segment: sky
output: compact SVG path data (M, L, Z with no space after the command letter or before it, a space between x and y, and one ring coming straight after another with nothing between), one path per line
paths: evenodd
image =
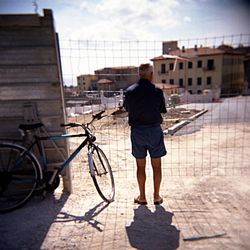
M65 39L98 40L166 40L203 37L208 37L246 33L250 33L250 1L236 0L133 0L35 0L38 7L37 12L42 15L43 8L52 8L56 25L56 29L60 37ZM0 0L0 13L35 13L34 0Z
M137 66L153 57L161 55L161 42L171 40L186 41L185 46L195 46L188 41L193 40L195 44L200 43L211 45L222 43L227 39L227 43L236 45L240 43L250 45L250 1L238 0L0 0L0 14L19 13L37 13L43 16L43 9L52 9L55 23L55 28L59 35L64 77L70 83L75 84L76 75L88 73L93 73L94 70L108 66L119 66L132 65Z

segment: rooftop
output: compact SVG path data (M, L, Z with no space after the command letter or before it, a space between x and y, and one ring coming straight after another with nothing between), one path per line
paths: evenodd
M221 47L221 49L217 48L205 47L196 47L194 48L187 48L189 49L184 48L171 51L170 50L170 54L167 54L152 58L151 61L166 60L187 60L190 58L198 57L199 56L217 55L230 54L243 54L239 52L232 49L224 49L224 47Z
M153 61L160 60L172 59L177 60L175 59L182 60L187 61L187 60L186 58L175 55L171 55L167 54L169 55L163 55L156 57L155 57L149 60Z
M130 69L138 69L138 67L134 66L117 66L115 67L105 67L100 69L94 70L96 71L100 71L110 69L117 70L121 70L125 69L123 70Z
M96 83L101 84L110 84L114 82L108 79L103 79L105 78L98 80L98 82Z

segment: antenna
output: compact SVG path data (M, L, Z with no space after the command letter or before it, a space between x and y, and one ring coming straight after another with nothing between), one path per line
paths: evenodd
M34 1L32 2L34 7L35 7L34 10L37 15L38 13L38 5L36 0L32 0Z

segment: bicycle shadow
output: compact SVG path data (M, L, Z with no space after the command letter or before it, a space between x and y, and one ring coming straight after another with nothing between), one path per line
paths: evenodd
M69 193L63 192L60 197L56 197L52 194L47 195L46 199L42 199L41 196L35 196L26 204L20 208L11 212L0 214L0 250L19 249L40 249L47 234L51 226L54 222L58 214L64 206L68 199Z
M90 225L92 226L100 232L104 231L103 230L101 227L103 226L104 228L104 224L94 219L93 218L99 214L105 209L109 206L109 203L103 202L101 202L92 208L88 211L82 216L79 216L71 214L64 212L60 212L57 216L56 220L53 222L68 222L72 221L79 222L79 223L86 222Z
M171 225L172 221L173 214L165 210L163 206L158 205L154 207L157 209L153 212L146 206L140 206L136 209L134 209L134 221L130 225L126 227L126 230L129 240L131 246L137 249L145 250L158 249L171 250L179 248L179 237L180 232L175 226Z

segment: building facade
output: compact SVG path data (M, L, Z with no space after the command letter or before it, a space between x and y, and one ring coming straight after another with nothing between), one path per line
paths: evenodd
M214 101L218 99L222 96L233 94L240 94L244 89L244 55L233 51L226 51L218 48L200 47L195 46L195 48L185 49L184 46L181 50L176 46L176 50L170 49L169 54L180 58L172 58L166 55L159 56L152 59L154 66L154 81L158 83L167 83L172 85L176 85L186 90L191 94L202 94L209 89L212 93Z
M244 58L244 76L245 88L244 95L250 95L250 46L244 46L240 44L238 48L234 49L238 52L243 53L245 57Z
M95 90L97 89L96 84L98 80L97 76L92 74L82 74L84 75L77 76L77 91L78 95L80 95L84 93L86 91L91 90Z
M95 70L95 74L99 80L105 79L107 81L108 80L112 82L113 83L109 85L110 90L116 90L125 89L129 86L134 83L138 80L138 67L132 66L124 66L120 67L106 67L102 69ZM102 86L106 88L107 88L107 85L103 84L99 84L99 88L102 88Z

